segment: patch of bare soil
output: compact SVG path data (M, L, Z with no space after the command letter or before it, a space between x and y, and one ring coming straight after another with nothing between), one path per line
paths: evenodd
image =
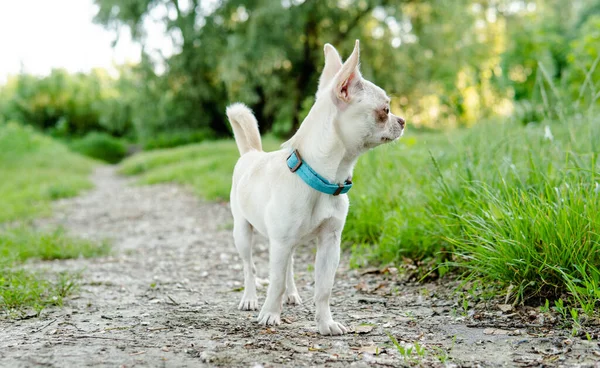
M341 337L321 337L314 322L312 265L315 251L309 246L299 249L296 256L297 283L304 305L284 308L282 327L264 329L255 322L258 312L243 312L236 309L240 298L243 275L231 235L231 217L227 203L202 203L180 186L168 185L138 187L115 175L113 168L105 167L94 173L95 189L80 197L63 201L57 205L56 216L40 226L63 226L74 235L96 239L111 238L114 245L113 255L104 258L32 263L29 267L62 270L82 270L82 284L76 296L67 300L65 307L45 310L39 318L17 319L0 316L0 367L156 366L176 367L221 366L250 367L311 366L343 367L348 366L428 366L479 367L516 366L599 367L600 349L597 335L590 340L571 336L570 331L552 328L555 318L532 310L515 311L508 307L464 305L462 299L452 292L457 285L451 282L416 284L406 282L391 268L374 272L351 270L344 260L338 271L333 298L333 316L355 332ZM266 277L268 256L266 243L260 240L254 249L260 276ZM389 334L397 339L399 347L392 344ZM258 294L262 302L266 291L264 287Z

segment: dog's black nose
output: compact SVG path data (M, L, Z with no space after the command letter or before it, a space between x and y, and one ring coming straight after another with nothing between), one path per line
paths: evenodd
M399 117L397 119L398 124L400 125L403 130L405 126L405 120Z

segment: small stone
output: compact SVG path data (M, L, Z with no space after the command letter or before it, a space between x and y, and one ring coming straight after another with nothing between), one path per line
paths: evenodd
M388 267L384 270L386 271L390 274L392 275L396 275L398 273L398 269L395 267Z
M210 362L210 358L208 354L204 351L200 353L200 357L201 361L205 363L209 363Z
M365 346L354 348L351 349L356 350L361 354L374 356L372 355L377 355L382 352L380 348L378 346L374 345L369 345L371 346Z
M355 328L355 333L361 334L365 334L369 333L373 330L375 326L371 325L363 324L364 325L360 325Z

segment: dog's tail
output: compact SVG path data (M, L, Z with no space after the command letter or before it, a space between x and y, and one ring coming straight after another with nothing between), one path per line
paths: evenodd
M227 107L226 113L232 127L237 145L241 155L242 155L251 150L262 151L262 145L257 121L251 110L247 106L242 103L236 103Z

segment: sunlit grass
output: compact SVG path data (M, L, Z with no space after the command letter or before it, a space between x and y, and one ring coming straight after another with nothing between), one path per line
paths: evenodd
M189 186L201 197L208 200L228 200L230 191L233 169L239 157L239 153L233 140L224 140L220 141L206 142L176 148L159 150L142 153L125 160L121 165L120 173L128 175L139 175L138 184L152 184L166 182L173 182ZM264 150L273 150L278 148L280 142L270 138L263 140Z
M52 200L77 195L80 191L91 187L88 177L94 165L92 161L69 151L67 147L41 134L34 132L32 128L10 123L6 125L0 125L0 223L9 221L30 219L42 215L47 215L50 211L50 204Z

